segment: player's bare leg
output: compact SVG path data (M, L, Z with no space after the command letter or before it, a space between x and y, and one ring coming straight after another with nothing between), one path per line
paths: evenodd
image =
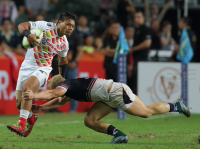
M153 115L157 114L161 114L169 112L177 112L185 114L188 118L190 116L190 112L188 108L183 104L182 100L181 100L174 104L170 103L164 103L160 102L152 104L148 106L146 106L142 100L137 96L135 96L135 99L129 108L126 110L124 111L132 115L134 115L142 117L147 118Z
M90 128L96 131L107 134L114 136L113 141L110 143L126 143L128 140L127 135L122 132L110 124L105 122L99 121L101 119L110 113L113 109L104 103L100 102L96 102L91 108L87 114L84 120L85 125Z
M31 111L32 104L32 100L24 100L22 97L21 103L19 124L18 122L17 125L8 125L7 128L15 132L20 135L25 137L29 135L36 120L37 120L37 116L33 115ZM28 90L32 90L34 92L39 88L40 84L40 83L37 77L33 76L31 76L24 84L22 88L22 93L27 91ZM25 130L26 124L27 118L28 120L28 127L29 127L27 131ZM19 107L20 103L20 99L16 100L17 107ZM20 91L18 91L18 98L20 98Z
M22 96L22 91L20 90L16 90L16 106L20 111L21 106Z

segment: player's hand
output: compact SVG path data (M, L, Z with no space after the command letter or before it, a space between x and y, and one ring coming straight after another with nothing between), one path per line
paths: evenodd
M29 34L27 38L28 42L33 45L38 45L40 43L35 39L39 39L40 37L34 34Z
M25 91L27 92L22 93L22 96L24 100L33 100L35 98L34 95L33 91L29 90Z
M33 113L39 113L42 109L40 105L34 104L32 105L32 109L31 109Z

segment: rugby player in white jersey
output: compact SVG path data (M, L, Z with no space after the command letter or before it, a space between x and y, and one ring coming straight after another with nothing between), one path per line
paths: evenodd
M131 89L126 85L122 83L113 82L113 80L109 80L94 78L85 78L69 79L65 80L61 75L57 75L51 78L48 85L51 90L42 91L38 93L34 93L31 91L24 92L23 96L25 100L31 100L35 98L46 99L56 98L40 106L33 105L33 111L38 112L41 110L46 110L52 108L56 108L64 104L72 99L79 101L90 102L96 102L91 108L87 114L84 120L85 125L90 128L96 131L114 136L114 137L111 143L127 143L128 139L127 135L121 131L117 129L111 124L100 121L103 117L109 114L112 110L112 108L120 108L129 114L146 118L156 114L160 114L170 112L178 112L183 114L187 117L190 117L190 110L184 105L183 100L179 100L175 103L164 103L160 102L156 103L146 106L143 102L139 97L132 93Z
M24 60L21 66L19 73L16 89L16 105L19 110L20 108L20 117L16 125L8 125L7 128L16 133L21 135L25 137L29 135L37 119L37 116L33 114L31 110L32 106L32 100L23 100L22 93L28 90L35 92L39 89L37 88L44 86L52 69L51 65L54 55L58 54L58 59L59 73L64 77L68 61L67 56L69 45L66 36L69 36L75 28L75 20L76 16L69 12L65 12L60 15L57 23L47 22L43 21L29 22L25 22L18 25L18 29L21 34L27 37L28 41L34 47L28 49ZM36 39L38 36L29 32L33 29L39 29L43 31L43 38L40 44Z

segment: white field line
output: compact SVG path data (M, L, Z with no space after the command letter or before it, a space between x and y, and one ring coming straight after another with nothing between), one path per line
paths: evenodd
M75 120L77 121L67 121L61 122L47 123L36 123L36 125L44 125L55 124L59 125L66 124L71 124L84 123L84 121L83 120L79 121ZM158 119L163 118L172 117L181 116L178 114L166 114L164 115L159 115L153 116L149 118L143 119L146 120ZM109 122L118 121L117 117L116 119L109 119L105 120L105 122ZM0 127L4 127L8 124L0 124ZM127 120L129 119L131 118L127 118Z

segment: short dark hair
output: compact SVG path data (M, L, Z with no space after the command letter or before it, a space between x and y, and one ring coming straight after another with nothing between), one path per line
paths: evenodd
M110 26L114 24L120 24L120 22L118 20L114 19L110 21Z
M144 17L144 12L142 10L138 10L134 13L136 14L137 13L141 13Z
M11 24L11 22L10 18L4 18L2 19L2 23L3 25L5 21L9 21Z
M64 21L68 19L71 19L75 21L75 19L78 17L76 15L70 12L66 11L66 12L60 14L58 21L59 20Z
M152 19L151 24L152 27L152 24L156 21L160 22L159 19Z
M162 25L162 29L167 26L170 25L172 26L172 24L167 20L163 22Z
M184 17L180 19L184 21L183 22L187 24L189 26L190 26L192 22L191 18L187 17Z
M128 25L125 27L125 31L127 28L134 28L135 30L135 26L133 25Z

